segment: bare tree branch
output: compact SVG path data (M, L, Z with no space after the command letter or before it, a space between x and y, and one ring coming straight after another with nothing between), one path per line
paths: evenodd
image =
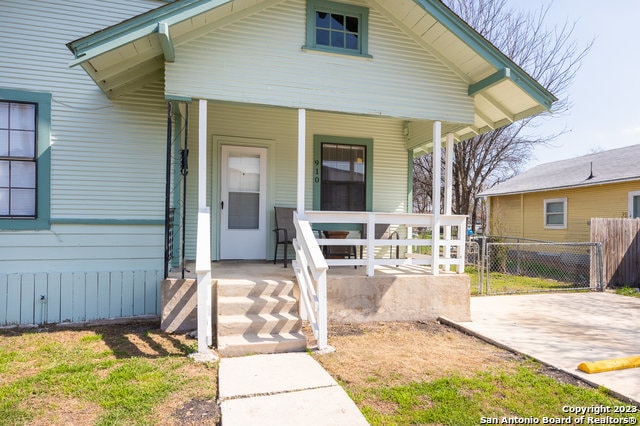
M574 40L575 23L566 22L562 25L550 29L545 25L551 4L543 5L533 12L524 12L511 9L507 0L442 0L457 14L558 98L551 110L540 115L557 115L572 107L566 92L580 67L582 61L591 49L593 41L581 48ZM478 193L518 174L531 157L536 146L549 143L560 135L556 134L534 137L526 135L526 130L536 127L535 116L475 137L454 146L453 180L453 204L455 213L472 215L474 220L478 204L476 197ZM414 210L424 212L431 204L431 180L433 164L430 155L414 159Z

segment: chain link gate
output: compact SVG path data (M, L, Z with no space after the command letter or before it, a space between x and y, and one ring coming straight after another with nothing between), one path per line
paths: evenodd
M602 251L600 243L565 243L545 242L503 237L497 238L487 237L482 240L478 248L480 260L478 285L480 294L506 294L559 291L594 290L603 291Z

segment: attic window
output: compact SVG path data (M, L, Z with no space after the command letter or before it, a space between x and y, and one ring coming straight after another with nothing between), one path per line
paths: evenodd
M320 0L307 0L307 43L303 48L308 49L359 56L370 57L367 52L368 44L368 8Z

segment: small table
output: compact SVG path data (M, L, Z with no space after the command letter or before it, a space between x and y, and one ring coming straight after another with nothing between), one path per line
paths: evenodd
M355 246L342 246L328 245L324 247L324 251L325 257L332 259L349 258L353 257L354 259L357 258L356 254L356 250ZM346 239L350 231L336 230L325 230L323 232L326 238L331 239Z

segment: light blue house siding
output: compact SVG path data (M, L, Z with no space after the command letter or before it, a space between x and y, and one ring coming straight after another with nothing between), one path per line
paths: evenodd
M166 131L166 106L161 81L135 94L111 101L103 95L83 70L67 67L73 56L64 45L70 41L164 4L164 2L147 0L97 1L53 0L9 0L0 2L0 22L2 29L0 92L6 102L19 94L41 93L50 95L50 129L46 136L50 143L49 194L42 194L49 210L43 229L28 226L30 221L24 219L16 231L15 221L0 219L0 325L92 320L159 313L159 283L162 278L164 235L164 174Z
M268 151L267 187L268 237L266 244L268 259L273 257L274 233L270 231L275 228L273 206L296 206L297 118L297 110L291 109L210 102L208 108L208 187L207 202L212 208L212 258L218 260L220 212L220 160L219 155L221 145L242 145L266 147ZM410 205L407 200L407 193L400 189L406 188L409 177L408 156L403 135L404 121L396 119L339 114L315 111L307 111L307 136L305 205L307 209L313 209L313 189L312 168L314 135L330 135L349 138L371 138L373 143L372 211L407 212ZM187 198L186 259L195 259L195 242L198 180L196 172L187 175ZM198 134L197 105L192 105L189 134ZM189 150L192 167L200 154L196 143L192 139Z
M225 25L216 25L199 37L175 46L176 62L166 64L166 93L170 95L298 108L416 119L425 119L474 124L474 102L468 95L468 84L397 25L392 18L377 8L375 2L347 2L369 8L368 57L327 53L303 48L306 42L306 2L302 0L287 0L279 3L265 2L266 8L250 15L220 21Z

